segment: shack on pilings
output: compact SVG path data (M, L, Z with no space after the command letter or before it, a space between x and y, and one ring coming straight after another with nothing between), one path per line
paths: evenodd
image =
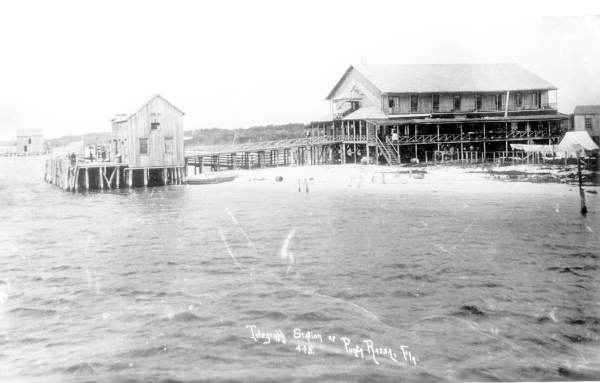
M79 152L65 150L50 154L46 162L45 180L69 191L119 188L123 186L132 187L142 187L185 183L183 124L183 112L161 96L157 94L131 114L121 114L111 120L112 125L111 144L100 151L96 148L84 148Z

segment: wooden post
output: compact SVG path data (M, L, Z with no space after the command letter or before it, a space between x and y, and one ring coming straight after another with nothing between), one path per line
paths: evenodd
M78 166L76 164L75 171L74 189L77 192L79 188L78 179L79 181L79 170L80 170Z
M133 170L134 169L130 168L128 170L128 184L129 188L132 188L133 186Z
M99 189L103 189L103 169L100 165L98 168L98 173Z
M440 151L440 135L439 124L435 125L437 126L437 150ZM461 139L462 141L462 136Z
M85 189L88 190L89 190L89 168L86 167L85 170Z
M119 188L120 186L120 168L118 165L116 168L116 188Z
M464 145L463 140L464 142L463 133L462 124L459 124L460 134L460 147L461 159L461 163L463 162L464 154Z

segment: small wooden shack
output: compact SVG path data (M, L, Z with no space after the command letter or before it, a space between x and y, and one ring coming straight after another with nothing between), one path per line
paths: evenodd
M150 181L166 183L167 179L180 179L184 177L184 168L185 164L184 155L183 112L163 97L157 94L133 113L125 115L119 115L112 120L111 162L127 164L128 177L133 183L136 173L141 173L144 186Z
M131 114L122 114L111 120L112 124L111 145L107 158L82 158L69 151L53 153L47 160L45 180L69 191L96 189L111 189L126 185L130 187L180 184L185 182L185 171L183 127L183 112L160 95L156 95Z

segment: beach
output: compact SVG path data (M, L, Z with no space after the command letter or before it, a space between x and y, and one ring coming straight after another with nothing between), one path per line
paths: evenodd
M250 187L295 190L299 188L305 193L307 184L309 192L331 192L354 189L367 193L382 193L393 192L418 193L453 192L466 194L475 193L548 194L578 197L577 185L566 183L565 177L558 182L528 182L532 179L514 180L498 175L504 172L557 174L557 180L560 176L560 166L553 170L537 166L522 165L507 167L466 167L442 165L438 166L408 167L396 167L372 165L359 165L347 164L340 165L302 166L226 171L215 173L204 173L206 177L214 174L227 175L238 175L237 179L233 182L232 187ZM592 192L599 190L598 186L585 186L593 194L587 193L592 205L598 202L596 195ZM281 177L282 181L277 181L276 177Z

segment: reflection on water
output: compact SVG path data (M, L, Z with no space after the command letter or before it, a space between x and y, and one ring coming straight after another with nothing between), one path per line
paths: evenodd
M0 158L0 313L0 379L28 379L105 381L120 380L270 380L367 381L600 379L599 219L594 207L586 219L579 217L577 196L513 195L383 192L377 195L349 187L347 191L302 193L282 187L269 192L250 183L201 186L177 186L73 195L42 183L43 162L38 158ZM378 364L347 351L358 344L369 357L366 339L383 352L389 348L399 362L378 354ZM258 342L248 326L286 335L286 342ZM296 330L326 337L323 342L294 336ZM410 351L415 363L406 362L402 350Z

